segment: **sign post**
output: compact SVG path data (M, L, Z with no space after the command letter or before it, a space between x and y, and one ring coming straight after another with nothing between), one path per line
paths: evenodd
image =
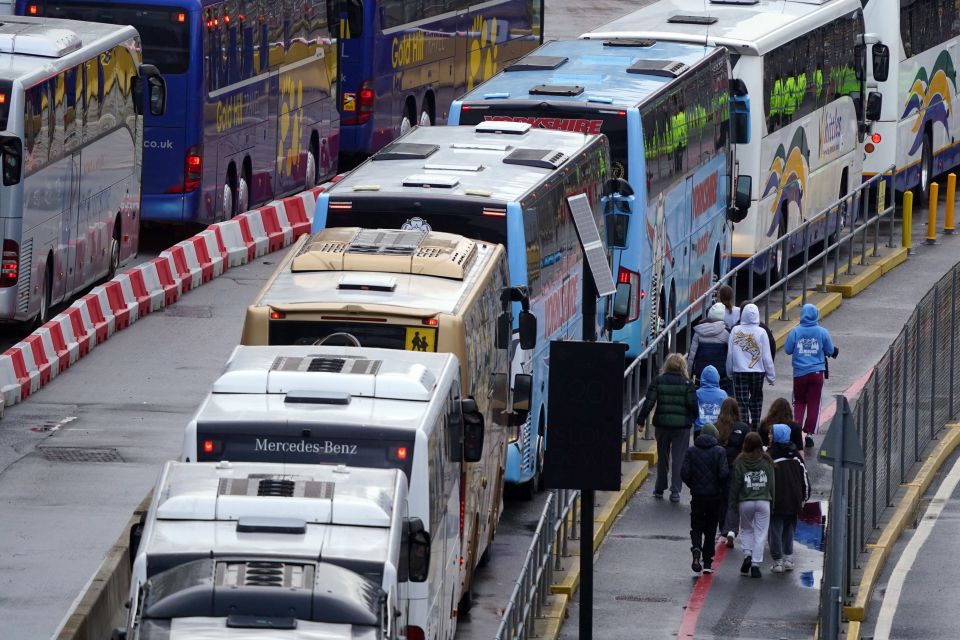
M830 562L826 568L821 597L821 616L823 620L820 637L825 640L838 640L842 618L843 591L847 520L847 498L844 484L846 468L863 471L865 457L849 403L845 396L838 394L836 398L837 410L818 456L820 462L833 466L833 473L830 509L832 521L829 529L830 533L827 543L829 547L828 554Z
M550 455L544 459L544 484L551 488L577 489L581 491L580 585L579 640L592 640L593 604L593 523L596 490L620 490L621 427L626 344L597 341L597 298L614 295L616 289L605 250L588 198L582 194L567 198L584 256L584 267L582 277L582 341L552 341L550 347L550 378L548 392L550 412Z

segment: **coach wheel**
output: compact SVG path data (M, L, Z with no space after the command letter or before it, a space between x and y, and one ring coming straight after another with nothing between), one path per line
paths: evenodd
M313 150L311 149L307 154L306 172L305 181L305 189L308 190L316 186L316 178L317 174L316 169L316 158Z
M405 104L403 115L400 122L400 127L399 134L403 135L412 129L414 122L415 105L412 104L412 98Z
M119 216L115 221L115 223L110 245L110 258L107 279L113 278L116 274L119 268L120 262L120 244L121 224Z
M237 195L237 208L236 213L243 213L247 211L249 207L249 184L245 175L241 175L238 180Z
M222 202L224 217L226 219L232 218L236 213L235 198L234 191L229 181L224 184L222 196Z
M52 267L50 259L48 258L47 264L42 275L41 281L40 302L40 308L37 317L37 326L45 324L49 319L50 315L52 287Z
M419 126L432 126L433 124L432 119L429 112L425 109L420 113Z
M922 197L925 202L929 199L930 187L933 177L932 141L930 132L928 131L924 134L920 170L920 184Z

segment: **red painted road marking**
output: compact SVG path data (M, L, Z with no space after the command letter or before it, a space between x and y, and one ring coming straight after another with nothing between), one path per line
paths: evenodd
M683 639L695 637L696 627L700 613L703 608L715 574L700 577L691 594L683 614L677 637ZM862 390L868 381L873 370L872 368L856 380L842 393L849 401ZM714 560L714 571L718 571L727 552L726 542L717 544ZM821 425L830 421L836 412L836 402L831 402L820 414L819 421Z
M694 638L699 615L705 603L713 579L716 573L703 575L698 579L686 606L677 636L682 639L687 638ZM727 553L728 549L725 540L717 544L713 561L714 571L718 571L721 564Z

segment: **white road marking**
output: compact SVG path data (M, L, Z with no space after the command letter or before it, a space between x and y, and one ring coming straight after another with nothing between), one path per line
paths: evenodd
M921 549L929 537L947 501L960 483L960 460L959 458L945 478L925 512L921 521L893 570L884 595L874 634L874 640L889 640L893 622L907 575L911 569Z

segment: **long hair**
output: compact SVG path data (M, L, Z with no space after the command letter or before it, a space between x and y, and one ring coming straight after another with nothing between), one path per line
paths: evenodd
M726 445L729 441L730 436L737 424L741 421L741 417L738 403L734 397L727 397L722 403L720 409L715 425L718 429L719 435L718 441L722 444Z
M671 373L680 375L686 379L688 379L689 375L687 367L686 358L682 355L678 353L672 353L666 358L661 370L661 374L666 374Z
M785 398L781 397L774 400L769 408L767 413L761 421L760 429L761 438L769 443L769 438L773 425L778 424L789 424L794 422L794 417L792 408L790 402Z
M732 312L733 308L734 290L728 285L722 285L717 292L717 301L723 304L728 312Z
M751 432L746 435L744 440L742 452L737 457L734 464L738 463L742 460L755 460L764 459L772 464L774 460L764 451L761 438L759 434L755 432Z

